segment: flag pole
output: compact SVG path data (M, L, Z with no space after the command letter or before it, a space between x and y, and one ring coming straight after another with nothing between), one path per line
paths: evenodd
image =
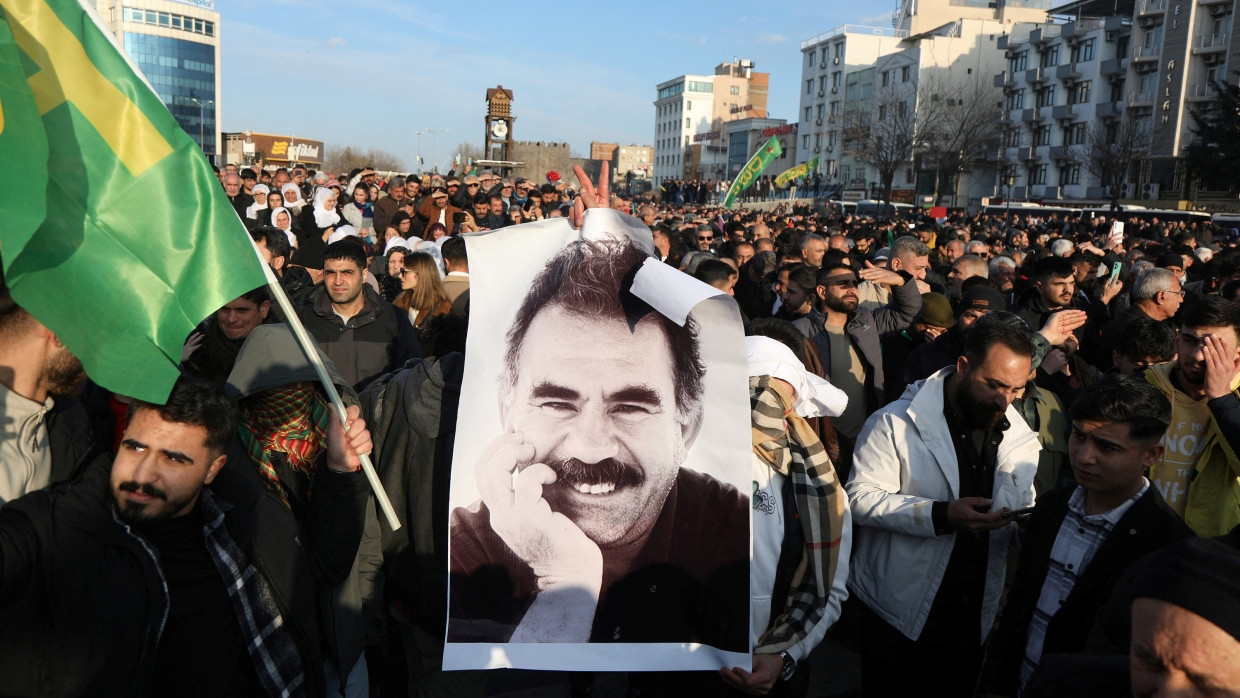
M307 359L315 371L331 403L334 407L343 426L347 428L347 414L346 409L319 355L316 345L305 329L296 311L270 266L263 258L252 238L251 244L263 270L271 295L275 298ZM401 524L398 517L367 454L358 454L362 469L370 485L376 500L392 531L400 530Z

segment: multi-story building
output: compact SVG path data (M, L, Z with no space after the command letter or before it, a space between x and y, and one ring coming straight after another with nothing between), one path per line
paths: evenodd
M220 40L219 13L214 10L214 0L96 0L96 9L107 27L112 31L186 133L197 142L208 159L217 161L222 152L220 145Z
M646 180L650 177L654 155L652 147L633 144L623 145L616 143L604 143L591 141L590 160L609 162L611 182L622 182L634 180Z
M755 72L752 60L738 60L718 65L713 75L682 75L657 85L655 139L653 158L654 186L659 186L664 179L717 179L726 177L727 150L722 135L724 124L734 119L766 116L770 74Z
M997 184L996 195L1048 200L1107 201L1112 194L1097 175L1089 172L1086 147L1092 134L1112 146L1127 139L1133 158L1119 185L1119 199L1142 202L1163 199L1161 206L1182 207L1186 200L1211 198L1210 182L1191 182L1181 154L1192 140L1192 112L1215 97L1215 85L1226 78L1240 58L1240 40L1232 30L1237 0L1079 0L1052 10L1053 15L1072 16L1073 20L1021 28L1000 39L1008 59L1008 69L994 78L1005 91L1004 116L1009 146L1004 153L1011 175Z
M902 0L900 9L896 11L893 21L894 26L913 37L933 30L944 25L961 20L991 20L1010 24L1022 22L1042 22L1053 0Z

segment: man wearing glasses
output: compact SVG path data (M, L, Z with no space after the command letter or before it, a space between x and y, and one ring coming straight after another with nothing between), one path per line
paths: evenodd
M867 416L885 404L885 380L879 336L908 327L921 311L922 298L910 272L871 267L857 271L844 264L831 264L818 271L816 293L820 306L792 324L816 346L830 382L848 395L848 407L835 421L840 436L841 462L847 467L852 442L856 439ZM890 304L873 311L859 307L858 280L865 280L892 287Z

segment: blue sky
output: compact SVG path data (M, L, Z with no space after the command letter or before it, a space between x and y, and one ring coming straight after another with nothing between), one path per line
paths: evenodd
M220 15L223 131L249 130L319 139L328 144L384 148L401 157L411 169L419 149L416 131L428 128L446 134L421 136L421 152L429 168L433 150L443 168L461 141L482 145L486 89L499 84L514 91L514 135L518 140L569 141L574 153L587 154L590 141L650 144L653 138L655 84L684 73L711 74L715 65L736 57L752 59L759 71L771 73L770 116L795 120L800 78L800 41L848 22L888 27L895 1L848 3L841 0L695 3L634 1L626 3L534 3L517 13L517 3L437 3L366 0L334 2L216 0Z

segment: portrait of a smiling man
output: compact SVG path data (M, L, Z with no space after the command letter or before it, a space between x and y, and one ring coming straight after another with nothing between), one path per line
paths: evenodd
M634 277L649 255L630 240L605 239L575 241L553 256L532 283L507 330L497 397L503 434L495 435L472 468L480 500L452 512L450 523L450 583L448 642L551 643L700 643L735 652L748 652L749 498L732 485L682 465L703 430L704 366L697 323L691 318L681 327L630 292Z

